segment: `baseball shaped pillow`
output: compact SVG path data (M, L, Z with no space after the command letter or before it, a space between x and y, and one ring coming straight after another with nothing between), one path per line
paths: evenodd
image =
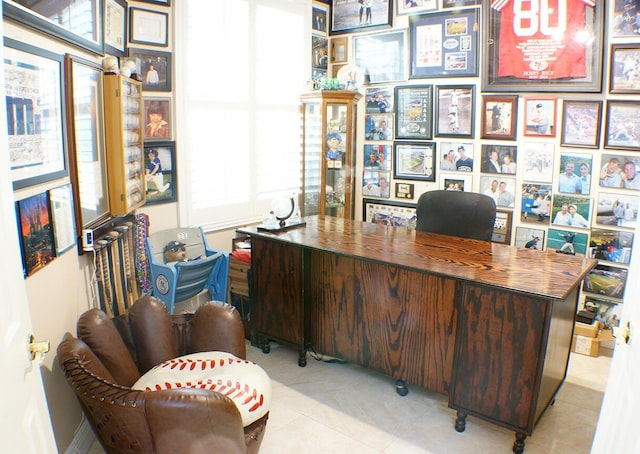
M141 377L131 388L149 391L166 389L187 388L208 389L222 394L233 400L241 415L244 427L248 426L266 414L269 410L271 398L271 384L268 376L261 367L250 361L241 359L229 353L223 352L202 352L188 355L169 360L154 367Z

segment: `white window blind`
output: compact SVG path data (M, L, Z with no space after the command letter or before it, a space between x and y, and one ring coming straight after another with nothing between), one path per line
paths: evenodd
M258 220L269 210L272 198L299 192L301 184L301 148L300 97L310 73L311 0L183 0L175 2L176 32L175 75L176 127L181 225L201 225L210 230L233 227Z

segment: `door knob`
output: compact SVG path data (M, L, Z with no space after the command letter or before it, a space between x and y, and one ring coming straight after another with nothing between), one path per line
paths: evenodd
M616 338L616 345L622 345L623 341L626 345L630 342L631 332L631 326L629 321L627 321L625 326L614 327L612 331L613 336Z
M37 359L39 363L42 363L45 354L50 351L50 341L42 341L36 342L33 334L28 335L28 348L29 356L31 360Z

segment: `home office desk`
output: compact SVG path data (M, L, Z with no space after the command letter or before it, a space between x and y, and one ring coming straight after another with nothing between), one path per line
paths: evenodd
M273 234L248 227L238 231L251 237L253 281L252 329L259 344L268 353L268 339L296 345L299 351L299 365L305 366L307 348L380 371L392 377L449 396L449 406L457 411L456 430L464 431L468 413L515 431L514 452L524 452L524 442L548 405L552 403L566 375L580 282L595 264L596 260L397 228L325 216L313 216L305 219L306 226Z

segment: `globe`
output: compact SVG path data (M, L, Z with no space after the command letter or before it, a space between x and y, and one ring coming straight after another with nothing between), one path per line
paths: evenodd
M276 218L279 222L280 227L284 227L288 218L290 218L294 211L295 207L295 203L293 197L288 198L284 197L273 199L271 206L273 212Z

